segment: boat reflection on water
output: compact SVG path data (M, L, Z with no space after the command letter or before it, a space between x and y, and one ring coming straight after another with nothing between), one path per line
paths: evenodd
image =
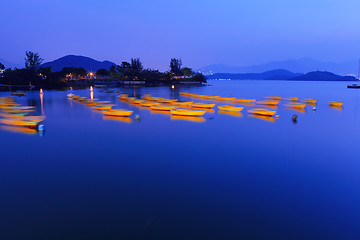
M103 120L110 120L123 122L128 123L132 123L132 119L129 117L121 117L107 116L103 116Z
M173 115L171 116L171 120L182 120L196 122L204 122L206 121L205 118L201 117L189 116Z
M157 113L171 115L171 114L170 110L155 110L153 109L149 112L153 113Z
M223 114L239 117L243 117L243 114L239 112L235 112L229 111L219 110L218 112L219 114Z
M5 131L9 131L12 132L25 134L34 135L39 133L36 129L32 128L17 126L0 126L0 129Z
M340 106L329 105L331 108L339 110L343 110L343 108L344 107Z
M236 102L234 103L239 105L246 106L253 106L256 104L252 103L240 102Z
M291 107L287 107L284 109L292 110L303 113L306 113L306 110L302 108Z
M267 121L271 122L275 122L275 118L271 116L267 116L256 114L250 114L247 116L257 118Z

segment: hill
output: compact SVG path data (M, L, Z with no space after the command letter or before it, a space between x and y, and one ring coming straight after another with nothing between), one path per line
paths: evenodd
M356 74L358 70L358 60L353 60L341 62L324 62L316 60L309 58L302 58L302 59L279 61L276 61L262 64L246 66L231 66L224 64L215 64L203 67L196 70L205 74L226 73L260 73L274 69L286 69L292 72L305 73L313 71L322 70L333 72L337 74L343 75L352 74Z
M219 73L207 76L205 76L209 79L222 79L243 80L287 80L287 79L296 77L302 75L299 73L295 73L282 69L276 69L278 70L265 71L267 72L259 73L236 73L238 74L230 73Z
M86 69L84 70L91 71L96 71L103 68L108 69L112 66L110 65L116 65L115 63L108 61L98 61L88 57L71 55L67 55L51 62L48 62L41 65L41 67L48 67L50 66L53 71L59 71L63 69L63 67L78 67L76 68L82 67Z
M290 78L287 80L291 80L310 81L357 81L357 79L355 77L351 76L343 76L337 75L333 73L325 71L313 71L315 72L310 72L306 74L299 76Z

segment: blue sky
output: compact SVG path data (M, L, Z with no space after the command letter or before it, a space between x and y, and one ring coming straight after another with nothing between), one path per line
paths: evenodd
M185 66L200 67L211 64L222 63L233 65L248 65L280 60L308 57L326 61L341 61L358 58L360 54L360 1L356 0L331 1L327 0L256 0L246 1L224 0L220 1L188 0L176 1L154 0L150 1L140 0L125 1L105 0L100 1L88 0L13 0L2 3L0 18L2 33L0 48L0 58L15 62L22 62L26 50L37 51L47 62L68 54L84 55L100 60L109 60L119 63L132 57L140 57L146 67L167 69L170 57L181 57Z

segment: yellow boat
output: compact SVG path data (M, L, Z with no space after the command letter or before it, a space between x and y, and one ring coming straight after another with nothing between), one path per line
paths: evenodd
M119 109L113 109L109 110L102 110L102 112L104 115L116 117L126 117L130 116L133 112L134 111Z
M215 100L222 101L235 101L236 99L236 97L220 97Z
M113 106L116 106L114 105L109 105L111 104L107 105L98 105L90 106L94 109L99 110L108 110L112 109Z
M128 94L122 94L117 97L121 100L126 100L128 98Z
M162 111L169 111L177 108L176 106L166 105L152 105L149 107L153 110Z
M287 97L289 98L285 98L284 100L289 101L297 101L300 99L297 97Z
M7 125L17 126L34 127L39 126L37 125L43 121L44 120L40 119L32 119L14 118L6 118L4 119L0 119L0 123Z
M0 129L12 132L27 134L36 134L39 132L36 129L22 126L18 126L2 125L4 126L0 126Z
M235 101L239 103L252 103L256 101L256 99L236 99Z
M238 117L242 117L243 116L242 113L238 112L228 111L219 110L218 113L220 114L224 114Z
M142 102L141 101L140 106L145 107L149 107L155 105L160 105L160 103L154 102Z
M267 116L272 116L277 113L275 112L277 111L274 111L262 108L253 108L255 109L250 109L249 108L248 113L260 115Z
M187 91L182 91L184 92L180 92L180 95L188 96L193 94L188 93Z
M281 100L281 96L269 96L265 97L266 99L277 100Z
M35 107L33 106L0 106L1 109L15 109L22 110L35 109Z
M218 106L218 109L226 111L229 111L238 112L243 110L243 107L238 107L227 105L222 105Z
M175 115L171 115L171 120L183 120L195 122L203 122L207 121L202 117L196 116L187 116Z
M329 105L331 106L335 106L340 107L343 105L343 102L333 101L329 101Z
M182 109L173 109L169 111L172 112L170 113L174 115L189 116L201 116L205 114L207 112L205 111L194 110Z
M220 96L214 96L206 95L202 95L202 98L205 99L213 100L217 100Z
M311 104L315 104L317 101L318 100L312 99L305 99L305 102Z
M176 101L178 102L172 102L171 104L178 106L191 106L193 103L193 101L186 102L182 102Z
M288 103L290 104L285 104L286 107L297 108L303 109L307 106L306 105L305 103Z
M13 113L15 114L7 113L0 113L0 117L11 118L21 118L28 114L29 113Z
M127 97L129 98L125 99L126 101L131 102L135 100L137 100L137 98L135 97Z
M264 100L262 101L257 101L256 104L263 105L278 105L279 101L271 100Z
M29 113L35 111L34 109L9 109L5 110L2 111L5 111L9 113Z
M172 99L158 98L157 101L161 103L172 103L178 101L177 99Z
M193 102L192 107L199 108L212 108L216 105L214 104L199 103L194 103Z

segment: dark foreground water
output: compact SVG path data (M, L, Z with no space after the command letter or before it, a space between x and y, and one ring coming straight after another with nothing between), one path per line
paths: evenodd
M44 91L42 106L39 92L29 92L26 97L16 98L19 103L37 106L39 114L43 111L46 116L44 135L22 133L18 130L0 127L1 150L0 171L0 240L51 239L245 239L360 239L360 90L346 88L346 83L332 82L242 81L210 82L214 86L185 88L172 90L168 87L130 89L119 89L120 93L127 93L139 95L149 93L155 96L177 98L180 90L187 90L195 93L254 98L260 99L267 95L279 95L285 97L315 98L319 101L314 112L309 105L304 113L280 106L278 110L279 118L274 121L250 117L244 108L243 116L236 116L214 112L205 114L204 122L171 119L170 115L157 113L118 101L116 93L104 93L95 88L94 97L104 100L109 100L140 115L140 122L133 119L122 121L103 119L102 115L81 104L67 99L64 91ZM326 103L330 100L344 101L344 109L331 108ZM89 97L90 90L79 90L74 93ZM298 115L297 124L291 121L293 113ZM3 97L9 93L0 93Z

